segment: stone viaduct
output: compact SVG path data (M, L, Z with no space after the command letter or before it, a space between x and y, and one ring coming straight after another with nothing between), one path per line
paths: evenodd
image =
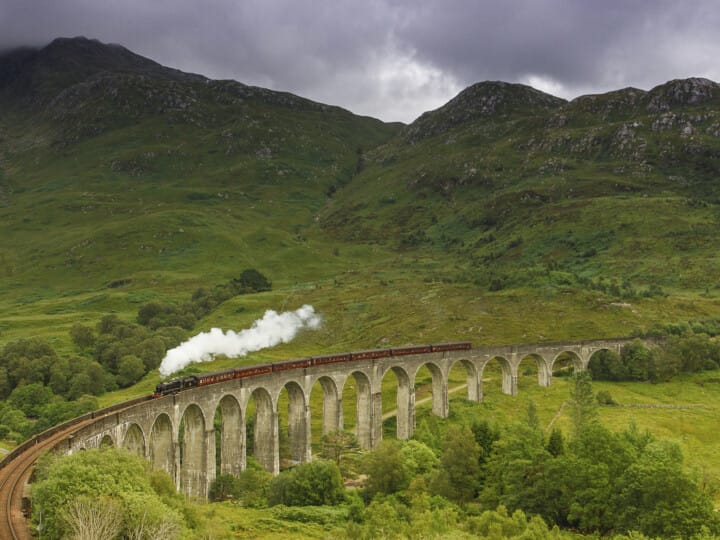
M125 448L148 459L154 468L166 470L174 479L178 490L189 496L206 497L210 486L216 475L216 452L220 451L220 473L239 474L246 466L246 429L249 403L254 401L253 455L269 471L277 475L280 467L278 405L281 392L286 391L288 401L287 430L290 452L295 463L311 460L311 422L310 393L317 382L322 390L322 432L326 433L343 429L342 393L346 384L353 384L356 392L356 434L360 446L367 449L376 446L382 438L382 380L389 371L393 371L397 381L397 437L402 440L411 437L415 426L415 378L421 367L427 367L432 377L432 412L441 417L448 416L448 377L453 366L459 362L467 372L467 400L479 402L483 400L482 377L484 368L490 361L497 361L502 369L502 393L516 396L518 387L518 368L522 361L530 358L536 362L539 386L551 386L553 366L559 358L570 359L576 370L586 369L593 354L602 350L618 351L630 340L617 339L566 343L502 346L486 346L460 351L440 352L346 362L278 372L188 389L179 393L154 399L99 418L91 425L77 431L60 449L68 453L108 444ZM214 419L220 411L220 436L216 437Z

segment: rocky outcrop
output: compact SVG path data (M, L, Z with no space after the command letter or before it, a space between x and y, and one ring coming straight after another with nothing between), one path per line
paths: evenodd
M531 115L540 114L561 107L567 101L524 85L493 81L488 81L475 84L467 88L441 108L423 114L405 130L404 137L407 141L413 143L423 139L444 133L453 128L482 118L501 117L508 117L512 115Z

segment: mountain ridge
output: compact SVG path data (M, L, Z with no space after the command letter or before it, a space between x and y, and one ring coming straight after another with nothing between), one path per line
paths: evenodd
M392 308L380 292L367 302L363 291L368 283L394 283L399 309L436 319L426 339L465 338L464 328L492 328L504 341L619 334L621 313L608 320L592 312L592 306L623 300L623 295L600 291L603 282L629 283L627 290L708 290L708 298L680 309L672 298L665 304L667 313L698 314L695 305L714 305L711 292L719 281L720 195L716 179L720 170L720 114L715 83L701 79L670 81L649 91L628 89L566 101L522 85L492 81L474 84L440 108L422 115L411 126L389 124L290 94L224 81L179 75L88 39L79 41L80 49L104 50L92 69L75 71L77 58L30 72L39 78L33 101L0 89L0 218L9 233L0 237L0 288L7 314L3 340L60 314L64 327L81 317L98 318L109 310L132 315L138 302L161 295L181 301L189 289L230 280L238 268L256 268L266 273L284 297L316 303L346 325L332 330L347 335L346 348L390 339L408 342L410 326L387 336L367 318L354 332L350 314L365 309L381 318ZM538 321L532 337L523 337L517 323L506 319L508 331L479 311L455 330L447 307L428 313L417 296L429 283L442 289L440 304L455 305L455 293L497 306L513 295L530 298L545 290L558 303L557 291L588 299L578 310L578 320L600 320L592 329L580 324L554 329ZM657 317L647 303L633 329ZM69 51L77 44L71 40L54 44ZM103 61L120 56L118 71ZM319 292L328 282L334 285L325 298Z

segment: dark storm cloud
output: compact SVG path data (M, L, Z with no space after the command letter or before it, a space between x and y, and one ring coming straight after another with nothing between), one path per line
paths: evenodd
M687 3L665 0L494 0L365 0L131 0L0 0L0 47L43 44L59 36L83 35L121 44L138 53L179 69L287 91L389 120L411 120L424 110L441 105L465 86L486 79L528 83L565 97L634 85L645 89L670 79L695 75L719 79L720 40L717 36L720 8L714 0L697 0Z

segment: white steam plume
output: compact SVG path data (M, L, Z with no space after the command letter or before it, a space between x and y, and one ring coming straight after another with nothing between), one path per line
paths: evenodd
M231 358L244 356L248 353L291 341L302 328L316 329L320 326L321 318L311 305L305 305L295 311L279 313L273 310L267 310L262 318L255 321L251 327L237 332L229 330L225 333L220 328L213 328L208 332L198 334L167 352L159 368L161 376L165 377L193 363L212 360L215 355L221 354Z

